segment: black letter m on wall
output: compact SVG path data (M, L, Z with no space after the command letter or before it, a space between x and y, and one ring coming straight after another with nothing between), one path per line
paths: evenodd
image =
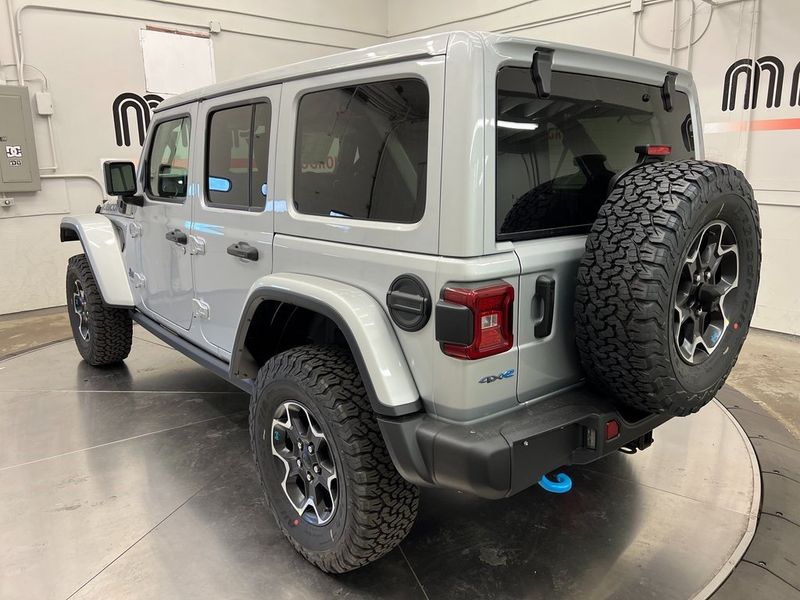
M137 128L139 145L143 145L153 109L164 99L160 96L155 94L147 94L143 97L131 92L124 92L117 96L112 106L116 142L117 146L131 146L130 119L130 113L133 112L133 120Z
M774 56L764 56L755 61L749 58L736 60L728 69L725 75L722 102L722 111L731 111L735 109L736 99L740 80L744 76L744 109L756 108L762 72L767 72L769 76L769 85L767 89L767 95L766 108L780 107L784 76L784 66L781 60Z

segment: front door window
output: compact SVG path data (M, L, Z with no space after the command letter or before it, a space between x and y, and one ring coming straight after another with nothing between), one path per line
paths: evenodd
M153 135L153 142L147 164L147 176L146 190L149 196L155 199L173 201L185 200L188 181L188 162L190 138L190 126L188 116L177 119L166 121L158 124Z

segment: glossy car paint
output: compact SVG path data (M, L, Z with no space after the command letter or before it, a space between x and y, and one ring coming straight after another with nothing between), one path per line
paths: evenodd
M194 280L194 297L208 305L209 317L197 320L204 345L218 357L229 360L239 320L250 288L255 280L272 271L273 214L269 208L273 199L275 154L281 86L269 86L209 100L199 104L194 149L195 156L204 156L206 141L208 134L209 113L219 109L248 103L268 101L271 112L269 142L269 159L267 167L267 194L265 210L256 211L240 210L215 206L208 201L205 181L205 161L201 161L203 170L196 179L199 200L194 204L191 233L203 247L204 251L193 255L191 260ZM244 241L258 250L258 259L254 261L236 257L227 253L227 247Z
M134 302L127 276L126 268L118 235L114 230L112 223L106 216L101 215L66 216L62 220L62 227L66 227L75 231L79 238L97 281L104 302L110 305L122 307L134 307Z
M183 316L187 297L209 304L209 318L178 333L226 361L247 294L257 293L261 286L277 285L287 292L310 294L336 304L365 345L361 351L383 403L396 407L418 393L426 410L445 420L470 421L513 407L518 402L534 402L580 382L581 374L572 348L571 319L575 268L583 250L583 235L517 242L495 240L495 79L500 66L528 66L537 45L555 49L553 69L661 85L668 69L678 72L676 88L689 94L695 134L696 156L702 157L701 123L694 85L688 72L652 62L585 49L494 34L454 32L400 41L278 68L168 99L156 109L156 119L183 112L204 115L212 105L255 99L274 89L270 162L270 197L264 214L244 215L207 207L203 198L205 118L193 118L190 196L186 201L191 232L206 241L206 253L182 261L164 250L148 249L144 255L171 259L145 264L129 259L139 269L177 269L180 285L148 287L169 280L165 274L146 274L146 289L133 291L136 307L170 326L176 322L155 310L156 299L179 306ZM430 95L426 212L417 224L393 224L299 214L292 204L292 177L298 98L311 91L403 76L424 79ZM502 280L515 287L515 345L505 353L475 361L460 360L444 355L435 339L433 318L420 332L406 332L388 320L384 297L393 278L409 272L423 279L435 302L446 285L487 283ZM536 279L544 273L556 280L556 301L553 333L536 340L533 295ZM242 238L271 254L271 264L242 265L224 252L226 245ZM163 238L166 216L148 201L144 208L132 208L133 220ZM516 375L481 385L482 378L514 369ZM114 215L121 222L132 218L128 215ZM192 264L191 275L186 275L185 264ZM346 301L362 302L347 309ZM184 276L193 277L189 287Z

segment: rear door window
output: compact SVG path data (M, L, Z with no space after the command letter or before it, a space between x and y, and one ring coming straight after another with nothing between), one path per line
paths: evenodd
M556 72L552 74L552 95L545 100L536 97L528 68L506 67L499 70L497 81L496 231L498 240L525 239L587 231L608 194L611 177L636 163L636 145L664 144L672 146L671 160L694 158L689 99L685 93L677 92L673 98L673 111L664 110L660 87L644 84L585 75Z
M427 157L429 101L428 89L423 81L415 79L400 79L307 93L299 102L294 169L294 207L300 213L346 218L404 223L419 222L424 212Z
M244 210L262 210L265 206L266 195L270 114L269 104L262 102L213 111L209 117L207 159L207 181L206 198L209 205L225 208Z

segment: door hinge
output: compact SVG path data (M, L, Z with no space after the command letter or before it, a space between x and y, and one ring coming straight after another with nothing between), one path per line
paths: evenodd
M188 252L192 255L204 255L206 252L205 240L199 236L189 235Z
M132 281L134 288L141 288L145 286L146 280L145 276L139 273L135 272L129 267L128 274L129 277Z
M136 238L140 236L142 229L141 225L135 222L131 222L128 226L128 231L131 238Z
M209 305L205 302L199 299L195 298L193 301L193 317L200 319L210 319L210 309Z

